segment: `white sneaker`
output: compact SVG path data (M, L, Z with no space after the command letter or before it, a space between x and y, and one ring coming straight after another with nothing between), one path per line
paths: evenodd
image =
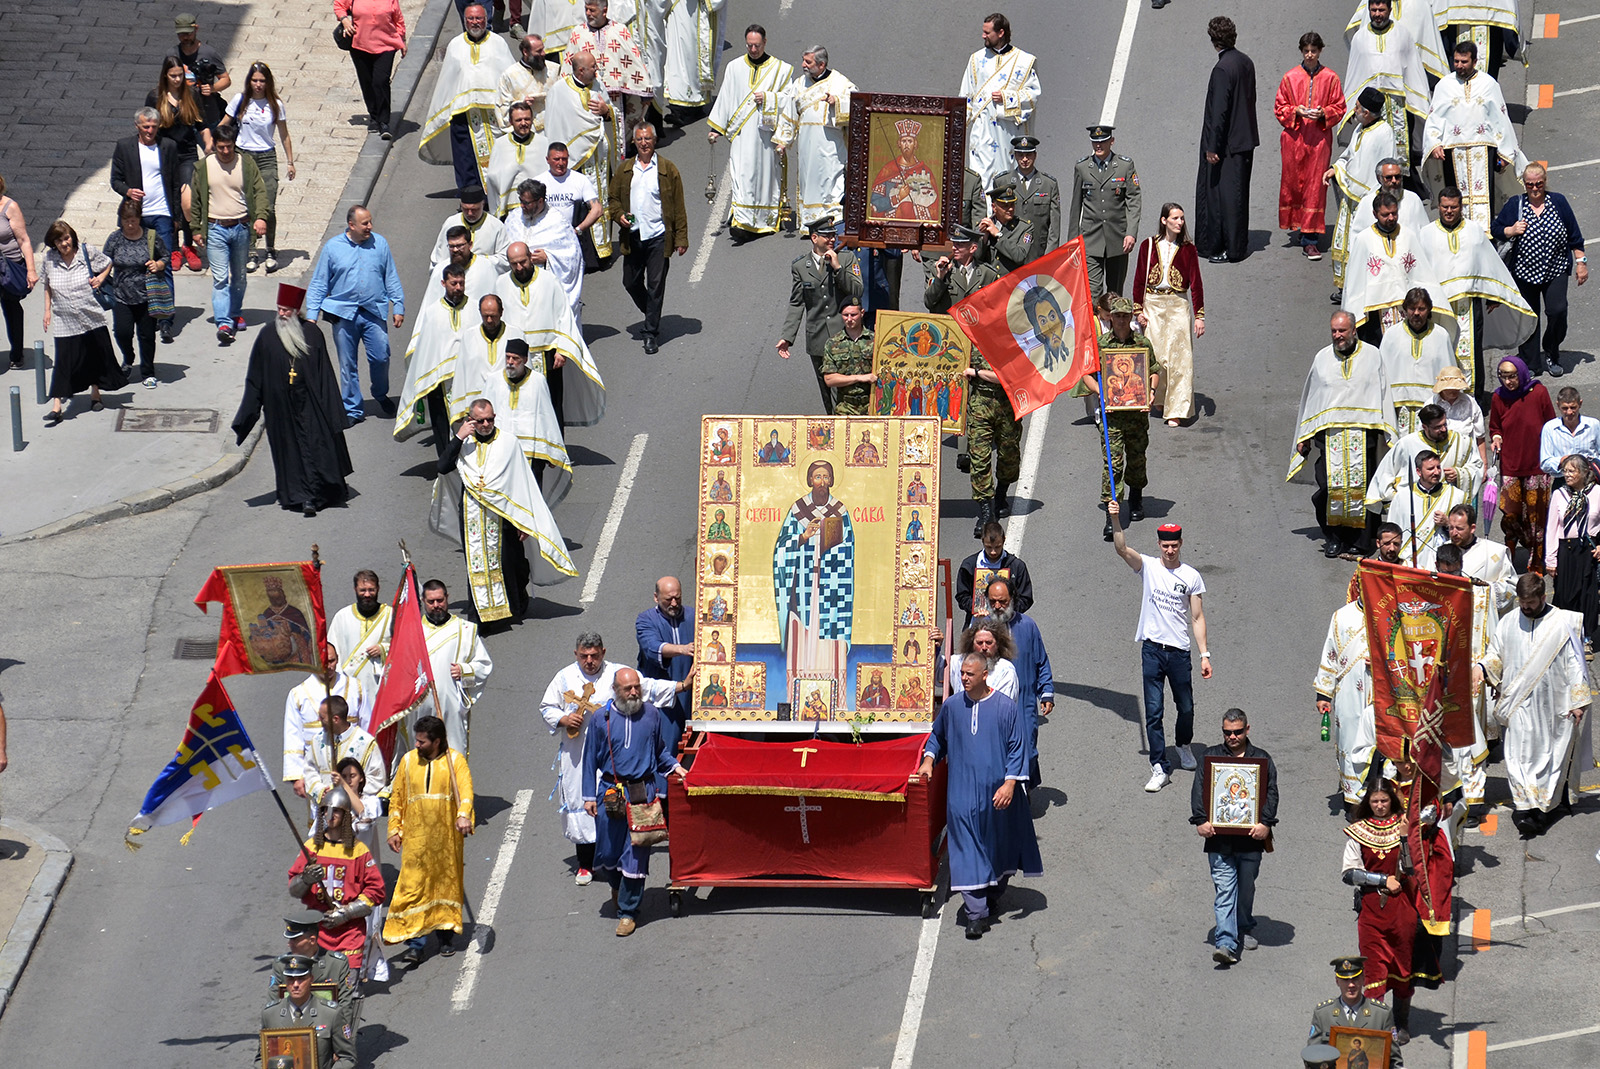
M1152 766L1151 777L1143 789L1149 793L1155 793L1171 782L1171 777L1160 765Z
M1197 761L1190 746L1181 746L1177 748L1180 767L1186 771L1195 771L1197 768Z
M589 885L592 881L592 874L589 869L581 868L577 871L575 879L576 885L581 886Z

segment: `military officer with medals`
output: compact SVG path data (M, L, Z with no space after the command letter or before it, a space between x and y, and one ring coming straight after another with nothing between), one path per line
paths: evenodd
M1035 259L1061 245L1060 222L1061 209L1059 187L1055 178L1037 169L1038 137L1020 136L1011 140L1015 167L996 177L995 186L1010 185L1016 189L1016 216L1032 225L1032 237L1028 259Z
M776 347L781 357L788 359L804 318L806 350L813 365L825 412L831 415L834 411L833 391L825 384L821 368L827 341L843 328L842 308L847 298L863 296L864 286L860 263L854 251L837 245L837 221L830 216L812 222L808 227L812 248L791 263L792 288L782 336Z
M1033 226L1017 215L1018 197L1016 187L1010 184L998 184L989 193L992 214L977 224L976 228L980 235L978 257L981 262L994 264L1002 276L1035 259Z
M1097 302L1106 289L1121 293L1127 273L1129 255L1134 247L1139 224L1141 196L1136 167L1130 158L1112 152L1114 126L1099 124L1088 128L1094 151L1075 165L1069 209L1067 240L1083 235L1092 299Z
M1363 975L1365 958L1359 954L1335 958L1331 962L1340 991L1340 996L1322 1002L1313 1009L1310 1037L1311 1043L1329 1043L1331 1029L1336 1026L1396 1032L1392 1011L1381 1002L1365 998ZM1404 1069L1398 1034L1391 1048L1390 1069Z
M316 1047L316 1066L320 1069L355 1069L356 1059L354 1036L355 1028L335 1003L319 993L313 993L313 960L305 955L288 955L284 967L286 989L284 997L262 1009L261 1030L308 1028L314 1032Z
M287 991L286 967L293 957L307 957L312 963L312 987L315 992L333 1001L340 1009L345 1020L354 1026L360 1022L359 983L343 952L319 948L317 936L324 914L318 910L302 909L286 914L284 936L288 943L288 952L274 960L268 984L270 999L281 1000Z

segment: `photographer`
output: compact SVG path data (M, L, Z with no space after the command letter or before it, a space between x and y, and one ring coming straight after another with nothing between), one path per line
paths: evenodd
M175 17L175 28L179 43L178 54L184 65L187 77L199 100L202 116L207 128L214 133L223 116L223 99L221 94L233 84L221 56L215 49L201 43L198 38L198 24L195 15L186 13Z

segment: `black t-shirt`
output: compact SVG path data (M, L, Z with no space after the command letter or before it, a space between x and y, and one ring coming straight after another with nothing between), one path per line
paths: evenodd
M201 42L193 53L185 53L180 49L176 53L184 65L199 103L206 126L214 131L224 112L224 102L221 95L214 92L208 97L200 93L200 86L212 84L218 76L227 72L221 54L209 46Z
M202 120L193 124L185 123L175 115L176 123L172 126L165 126L160 129L159 136L173 141L177 148L177 158L181 161L192 161L198 159L201 141L200 132L207 127L202 107ZM152 91L145 97L145 106L159 110L160 105L157 93Z

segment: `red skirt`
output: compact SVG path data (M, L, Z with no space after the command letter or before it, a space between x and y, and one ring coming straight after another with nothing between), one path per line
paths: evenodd
M1407 999L1412 995L1414 946L1419 923L1414 902L1410 894L1382 895L1374 890L1364 892L1358 917L1358 937L1360 952L1366 959L1363 977L1365 996L1371 999L1382 999L1386 992L1392 992L1398 997Z

